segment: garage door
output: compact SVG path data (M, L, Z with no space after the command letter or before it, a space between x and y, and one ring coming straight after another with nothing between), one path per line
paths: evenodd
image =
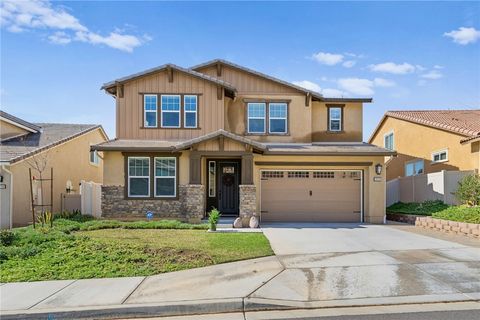
M341 171L303 171L299 170L279 171L269 171L261 171L261 221L320 222L361 222L362 200L362 172L349 170Z

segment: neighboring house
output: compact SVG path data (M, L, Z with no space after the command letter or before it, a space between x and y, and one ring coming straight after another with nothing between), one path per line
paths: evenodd
M53 168L53 212L61 211L61 193L65 193L67 181L71 181L74 192L78 192L80 180L103 182L103 162L97 152L90 151L91 145L100 143L109 140L100 125L42 123L30 123L0 110L0 205L1 209L0 224L2 228L25 225L32 222L31 199L31 193L29 181L29 168L32 168L32 174L37 180L40 174L34 169L38 167L34 163L47 163L43 178L50 178L50 168ZM44 181L44 205L50 204L50 182ZM41 198L38 192L38 179L33 188L35 197Z
M246 226L249 217L256 214L263 221L326 221L383 223L385 214L385 171L381 172L385 157L395 152L363 143L362 104L372 99L325 98L320 94L241 66L222 60L214 60L188 69L168 64L106 83L102 88L116 99L116 139L92 147L92 150L104 151L104 178L102 211L104 216L144 217L147 211L152 211L156 217L173 218L198 222L214 206L224 215L241 216Z
M398 155L387 161L387 180L424 173L431 173L445 170L449 171L464 170L480 170L480 154L479 150L480 140L480 110L426 110L424 111L390 111L385 114L369 140L370 143L397 151Z

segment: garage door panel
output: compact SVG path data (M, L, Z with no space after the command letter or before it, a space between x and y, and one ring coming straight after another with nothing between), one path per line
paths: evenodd
M361 171L311 171L305 172L292 170L281 173L277 171L262 172L261 199L262 221L340 222L361 222Z

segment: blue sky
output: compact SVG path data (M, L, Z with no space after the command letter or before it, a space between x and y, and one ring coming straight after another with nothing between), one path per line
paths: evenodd
M183 3L163 2L56 2L40 1L12 2L8 0L1 3L1 66L0 101L2 109L30 121L45 122L99 123L114 137L114 99L98 89L102 83L168 62L187 67L215 58L222 58L321 92L326 96L373 97L375 102L364 106L364 136L366 140L386 110L447 108L452 109L480 108L480 2L383 2L315 2L292 3L288 2L238 3L206 2Z

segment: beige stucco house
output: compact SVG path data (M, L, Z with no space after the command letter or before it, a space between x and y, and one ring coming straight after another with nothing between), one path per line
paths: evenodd
M38 193L39 173L34 169L45 166L44 178L50 178L50 168L53 168L53 212L61 211L61 194L66 192L67 181L71 182L73 192L78 192L80 180L91 181L101 183L103 179L103 162L98 153L90 150L91 145L97 144L109 140L100 125L93 125L46 123L31 123L0 110L0 226L5 229L14 226L22 226L32 222L31 199L31 193L29 179L29 168L33 169L32 174L36 179L33 185L33 191L36 204L40 204L39 199L44 198L44 205L50 204L50 183L46 180L43 197Z
M104 216L129 217L144 217L148 210L158 217L198 221L213 207L218 208L223 215L242 216L245 226L252 215L256 215L262 221L385 222L385 181L384 158L396 152L362 142L363 126L362 122L363 104L372 100L363 98L326 98L320 94L233 63L222 60L215 60L189 68L168 64L105 83L102 88L116 100L116 139L92 146L92 150L102 151L104 155L104 185L102 191L102 210Z
M480 167L480 110L425 110L423 111L391 111L386 113L369 139L369 143L397 151L397 157L393 157L386 162L387 180L424 173L430 173L442 171L473 170L478 172Z

